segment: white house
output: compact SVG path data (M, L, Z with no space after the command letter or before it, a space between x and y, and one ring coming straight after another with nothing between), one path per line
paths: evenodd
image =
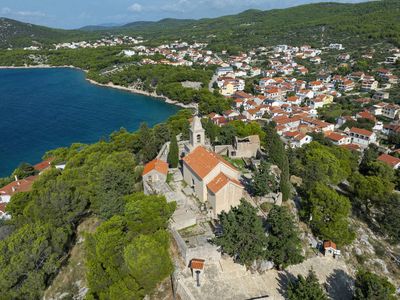
M368 147L369 144L377 142L377 138L375 133L368 130L367 130L354 127L350 129L349 134L349 135L351 139L351 143L359 145L360 147L364 147L364 148Z

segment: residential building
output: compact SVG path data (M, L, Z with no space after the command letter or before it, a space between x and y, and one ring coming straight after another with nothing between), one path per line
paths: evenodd
M386 154L381 154L377 159L377 160L382 162L388 165L392 168L394 169L398 169L400 166L400 159L396 157Z
M377 142L377 138L375 133L365 129L362 129L354 127L350 129L349 134L349 135L351 139L351 143L359 145L360 147L364 147L364 148L368 147L369 144Z
M142 175L143 179L144 193L147 194L152 194L154 190L158 190L157 189L154 185L158 185L166 182L168 173L168 163L159 159L154 159L145 165Z

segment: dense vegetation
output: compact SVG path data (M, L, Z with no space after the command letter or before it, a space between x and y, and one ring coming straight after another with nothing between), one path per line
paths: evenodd
M6 43L1 43L0 47L6 47L10 44L17 45L32 45L26 38L33 34L39 42L47 44L63 40L70 40L72 35L78 39L95 37L103 34L126 34L139 35L155 43L180 39L187 41L203 41L211 43L211 49L220 50L225 49L233 52L251 47L277 44L282 42L295 44L312 42L317 45L332 42L343 42L354 45L360 43L380 41L387 41L400 44L399 14L400 4L397 0L385 0L354 4L322 3L306 5L285 9L278 9L266 11L254 10L246 11L237 15L227 16L212 19L190 20L181 20L167 19L156 22L135 22L121 27L107 29L100 31L57 31L41 27L33 26L13 21L13 26L19 29L17 34L10 30L3 33Z
M191 112L182 110L166 122L151 129L144 125L134 134L122 129L112 134L108 141L101 141L92 145L74 144L68 148L60 148L47 153L45 157L53 157L55 162L67 162L65 171L53 169L42 174L30 192L16 194L6 208L13 218L2 227L2 239L0 243L0 286L2 299L40 299L43 293L67 258L67 253L74 243L77 225L87 216L94 215L105 221L94 235L88 237L87 245L88 257L88 275L90 294L95 298L106 299L126 296L127 291L139 298L151 291L159 281L169 274L172 269L168 251L169 243L165 224L174 210L174 204L167 204L163 197L146 197L140 193L141 187L141 164L154 158L158 150L169 137L171 132L187 134ZM146 274L139 273L146 270Z
M373 273L362 270L357 273L355 284L354 300L369 300L376 299L389 300L393 300L397 298L394 295L396 290L394 286L384 277L379 276Z
M0 48L19 47L31 46L33 41L37 44L42 44L49 45L58 42L83 40L84 38L97 37L101 35L94 33L87 33L75 30L67 30L53 29L42 26L33 25L5 18L0 18Z
M169 254L169 235L166 230L168 221L175 208L175 203L168 204L163 196L148 196L138 193L126 197L124 213L113 217L101 225L93 236L88 236L86 243L89 291L88 299L142 299L155 288L158 283L172 273L173 267Z
M328 299L316 276L315 272L311 269L305 279L302 275L298 275L298 276L296 281L290 281L288 287L288 300L326 300Z
M285 207L274 206L269 213L266 222L266 226L264 226L262 220L257 214L257 209L253 207L247 202L243 200L239 206L234 208L227 213L223 211L219 217L219 221L223 229L223 234L215 239L216 244L222 247L223 252L233 256L237 262L249 266L258 261L265 260L271 260L279 270L293 264L301 263L304 259L301 254L301 245L298 231L293 220L293 216L289 210Z

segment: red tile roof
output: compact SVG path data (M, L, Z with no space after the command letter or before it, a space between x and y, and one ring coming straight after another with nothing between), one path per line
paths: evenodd
M26 192L31 190L33 184L38 178L38 176L31 176L24 179L16 181L14 181L0 189L0 194L4 195L8 195L11 196L18 192Z
M34 168L35 170L40 172L46 169L51 167L51 163L54 159L53 158L49 158L49 159L43 161L35 165L34 164Z
M5 213L6 211L6 203L0 203L0 213Z
M329 248L332 248L336 250L337 248L335 243L329 240L325 241L323 243L323 248L325 249Z
M229 177L223 173L221 172L219 175L214 178L211 182L207 184L207 188L213 193L215 194L219 191L225 186L230 183L232 183L238 186L243 188L243 187L239 181L235 179Z
M400 159L390 155L386 154L383 154L376 159L387 164L391 166L391 167L395 167L396 165L400 163Z
M190 154L183 158L184 163L195 173L202 179L208 175L220 162L227 166L236 171L236 168L229 163L227 161L217 154L209 151L202 146L198 146L197 148L193 150Z
M370 137L370 136L374 133L368 130L362 129L354 127L352 127L350 131L351 133L355 133L361 135Z
M168 165L167 163L163 161L158 159L154 159L145 165L142 175L143 176L154 170L155 170L160 173L167 175L168 173Z
M335 141L339 141L345 138L346 138L346 136L335 132L330 133L327 137L329 139Z
M203 270L204 266L205 260L201 259L192 259L190 263L190 268L192 269Z

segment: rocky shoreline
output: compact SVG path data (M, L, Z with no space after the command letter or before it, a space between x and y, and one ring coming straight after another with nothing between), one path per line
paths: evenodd
M198 108L197 104L193 103L189 104L184 104L164 96L159 95L154 92L150 92L122 86L116 85L111 82L107 84L102 84L91 79L87 78L85 79L92 84L99 86L117 89L130 92L136 94L142 95L154 98L160 99L166 102L166 103L181 107L182 108L193 109L197 110ZM68 68L75 69L83 71L87 74L87 70L83 70L77 67L69 65L62 66L40 65L27 65L25 66L0 66L0 69L32 69L55 68Z

